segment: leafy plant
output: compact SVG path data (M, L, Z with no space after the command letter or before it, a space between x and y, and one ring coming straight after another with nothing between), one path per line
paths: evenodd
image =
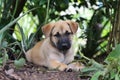
M120 51L120 44L118 44L115 48L107 57L105 61L105 64L101 64L93 60L91 60L89 61L91 65L92 66L87 67L80 71L85 75L87 75L91 77L91 79L89 80L120 80L120 53L119 55Z
M37 33L39 29L34 33L31 33L28 38L28 35L26 36L25 32L24 32L22 27L21 27L18 23L16 27L18 28L18 31L16 31L20 34L15 33L21 37L19 40L21 43L19 45L21 49L24 53L34 45L34 42L36 34ZM39 26L39 28L40 28L40 27Z
M1 52L0 57L0 65L2 65L4 67L9 57L10 58L12 56L15 57L13 58L18 59L20 56L22 52L21 51L17 49L15 51L15 47L17 46L21 48L21 50L25 49L21 47L24 47L22 46L21 45L18 41L12 42L14 43L10 43L6 42L9 41L5 39L5 37L6 35L11 38L13 38L11 35L6 32L13 24L17 23L18 20L33 10L37 9L35 8L33 9L32 9L21 16L15 19L8 24L4 27L1 29L0 30L0 35L1 33L0 38L0 54ZM21 42L24 43L25 43L25 42L24 38L25 40L25 37L23 33L22 36L22 37L24 41ZM34 38L32 37L30 37L31 39L29 42L33 42L31 40ZM14 53L19 53L17 57L15 56L16 54ZM22 33L22 29L20 27L21 33ZM24 48L27 49L27 48L28 47ZM11 52L13 54L11 55Z

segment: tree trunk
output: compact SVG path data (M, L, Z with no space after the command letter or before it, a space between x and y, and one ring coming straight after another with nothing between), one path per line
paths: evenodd
M120 43L120 0L117 0L117 3L114 9L114 14L113 18L111 22L112 22L112 31L110 35L108 47L108 54L111 50L113 46L114 47L118 44Z

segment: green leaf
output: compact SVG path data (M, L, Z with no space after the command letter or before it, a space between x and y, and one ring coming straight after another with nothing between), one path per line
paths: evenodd
M46 0L40 0L39 6L40 5L42 5L46 3L48 1Z
M106 62L114 58L116 58L120 59L120 45L119 43L111 53L110 51L110 53L107 57L105 61Z
M3 62L3 58L0 58L0 66L1 66Z
M99 80L100 75L104 74L101 72L103 71L99 71L97 72L92 76L91 80Z
M4 33L1 33L0 38L0 46L2 44L3 36L4 38Z
M34 34L32 33L29 38L28 41L28 48L27 49L31 47L32 43L34 42L34 38L36 34L35 32Z
M118 70L120 73L120 66L118 66Z
M83 68L81 71L81 72L86 73L99 71L104 70L104 68L102 64L100 64L94 60L90 60L90 62L88 62L92 65L89 67Z
M116 75L116 74L115 70L111 70L113 71L110 71L110 79L114 79Z
M7 53L4 53L4 57L3 60L7 61L9 58Z
M22 40L21 39L22 47L25 51L27 49L27 45L26 40L27 42L27 37L26 37L22 27L18 26L19 29L21 34Z
M7 47L8 46L8 42L7 41L3 41L1 45L3 47Z
M20 41L22 40L22 38L18 25L16 25L14 33L15 33L17 39Z
M16 67L17 68L23 67L25 64L25 59L23 58L18 59L20 60L16 60L15 59L14 64Z
M99 63L92 59L91 62L92 66L100 70L103 70L103 65Z
M120 78L118 74L115 75L115 80L120 80Z
M80 71L83 73L87 73L95 71L97 71L97 68L91 67L87 67L85 68L84 68Z

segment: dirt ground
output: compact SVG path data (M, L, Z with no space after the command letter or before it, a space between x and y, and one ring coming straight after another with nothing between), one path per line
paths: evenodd
M71 72L59 71L54 70L48 71L48 69L44 67L37 66L33 64L29 63L24 66L24 67L17 69L16 68L13 64L13 61L9 61L4 67L5 68L0 68L0 80L90 80L88 79L83 78L85 79L83 79L79 77L80 72L76 72L72 71Z

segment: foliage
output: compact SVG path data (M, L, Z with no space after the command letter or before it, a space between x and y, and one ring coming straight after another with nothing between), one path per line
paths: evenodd
M33 37L31 36L29 42L30 44L25 44L26 43L25 40L26 40L25 34L23 33L23 30L19 27L20 31L22 35L22 41L21 41L21 44L17 41L8 45L8 43L7 40L4 41L4 36L5 36L5 33L7 33L5 32L9 27L11 27L11 25L12 25L17 22L22 17L27 14L27 13L35 9L33 9L29 11L24 14L23 15L13 20L13 21L6 25L5 27L0 30L0 34L2 34L0 38L0 45L2 46L0 47L0 51L2 51L2 55L5 55L1 58L2 59L1 61L1 63L5 64L6 61L6 56L8 56L9 53L11 53L11 52L9 52L9 50L13 52L17 52L17 50L16 51L14 50L16 45L18 46L21 48L21 50L23 50L24 53L25 53L25 50L24 49L27 49L27 46L30 45L33 39ZM20 52L18 51L20 56L21 55ZM26 45L25 48L24 47L23 45ZM11 37L11 36L8 36ZM7 51L8 48L8 51ZM9 57L10 58L10 56ZM3 50L3 51L2 50ZM8 54L7 53L8 53ZM15 56L14 56L15 57ZM3 59L2 58L3 58ZM8 59L8 58L7 59Z
M8 59L12 59L17 68L21 67L25 64L25 60L23 58L25 57L24 53L30 48L34 45L35 42L42 39L43 34L41 30L41 27L45 24L52 21L56 21L61 19L64 20L68 19L73 20L79 23L80 27L80 30L77 35L78 39L78 40L75 38L76 45L75 48L78 47L77 51L79 55L81 52L85 55L84 58L85 58L90 62L86 65L91 65L91 66L82 70L82 73L91 77L91 80L103 79L104 80L115 80L119 79L120 75L119 74L120 69L119 68L120 64L119 63L119 50L120 46L118 45L108 56L105 61L105 64L101 64L97 62L92 59L86 58L88 57L92 58L95 55L99 53L102 54L106 53L107 49L107 45L109 44L109 49L113 49L115 47L113 46L111 47L112 42L113 40L115 46L120 40L118 31L119 31L119 19L120 9L118 4L118 0L27 0L1 0L0 3L0 64L3 68L4 67ZM29 19L29 18L24 16L28 16L32 18ZM26 25L29 28L29 29L26 29ZM113 29L111 34L111 26L112 28ZM83 42L87 44L82 45ZM116 36L114 36L115 32ZM110 34L113 36L109 36ZM116 23L117 18L118 20ZM115 37L113 38L110 37Z
M120 51L120 44L118 45L117 45L115 49L108 55L105 61L105 64L101 64L96 62L97 61L91 60L89 61L91 65L90 66L85 68L82 70L80 71L85 75L87 75L91 77L91 80L120 80L120 53L119 55Z

